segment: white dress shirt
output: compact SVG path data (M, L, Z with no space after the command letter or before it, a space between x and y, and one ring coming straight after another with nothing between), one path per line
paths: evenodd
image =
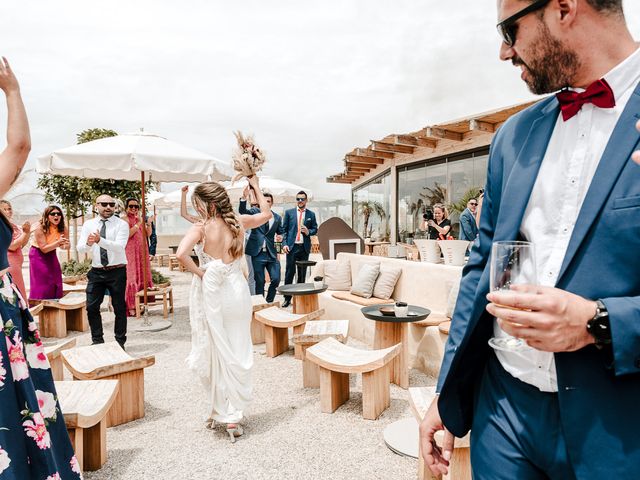
M268 227L267 232L269 232L273 226L275 219L273 215L272 216L268 222ZM266 249L266 236L265 239L263 242L262 248L263 250Z
M129 236L129 226L127 222L115 216L110 217L106 222L106 237L100 239L99 243L95 243L91 246L86 245L89 234L101 231L102 225L102 217L98 216L85 222L82 227L78 244L77 249L79 253L84 253L91 252L92 256L92 266L98 268L102 268L100 253L100 248L104 248L107 252L109 261L107 266L122 265L127 263L125 249Z
M614 91L616 106L610 109L598 108L591 104L585 104L577 115L565 122L559 115L523 217L520 232L523 237L535 245L536 265L538 284L544 286L555 286L573 230L583 202L606 146L620 116L640 79L640 50L637 50L603 77ZM554 354L527 347L519 351L513 352L496 351L497 356L504 368L515 377L546 392L558 391ZM507 335L494 320L494 335L499 336ZM580 92L584 89L573 89Z

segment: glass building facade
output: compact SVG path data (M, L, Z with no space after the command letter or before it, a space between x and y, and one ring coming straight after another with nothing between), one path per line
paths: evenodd
M436 203L443 203L448 207L464 198L470 190L484 187L488 160L488 147L477 150L397 167L397 203L393 205L395 215L391 215L392 202L391 193L391 174L387 172L353 190L352 197L354 230L364 238L370 237L374 241L390 241L390 223L394 217L397 222L397 241L411 243L411 239L423 235L420 230L423 212ZM452 235L457 238L459 227L459 213L449 213L452 224ZM377 204L381 205L386 215L381 216L375 212L379 211ZM369 216L365 233L366 210L372 211Z
M391 233L391 227L390 223L392 218L391 204L391 176L389 171L388 171L377 177L356 189L352 191L352 202L353 216L352 225L354 230L363 238L371 238L372 241L389 241Z

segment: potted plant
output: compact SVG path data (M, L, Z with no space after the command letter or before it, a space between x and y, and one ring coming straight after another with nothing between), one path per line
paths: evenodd
M158 271L152 268L151 273L152 281L155 288L159 289L167 287L171 285L170 278L165 276Z
M68 261L63 263L61 267L63 278L63 282L69 284L74 284L79 281L86 280L86 275L91 268L91 260L88 259L81 262L72 259Z
M324 286L323 277L321 276L315 276L313 280L314 280L314 287L317 289L323 288Z

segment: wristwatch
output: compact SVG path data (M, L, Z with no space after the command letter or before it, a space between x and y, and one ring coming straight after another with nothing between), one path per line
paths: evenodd
M586 327L587 331L595 340L596 347L601 348L611 344L612 340L609 315L605 305L601 300L596 300L597 305L595 314L587 323Z

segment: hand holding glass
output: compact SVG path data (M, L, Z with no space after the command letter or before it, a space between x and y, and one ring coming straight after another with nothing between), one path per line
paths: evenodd
M492 246L490 269L490 291L510 290L512 285L536 285L537 281L534 245L529 242L507 241L495 242ZM504 335L496 336L489 340L490 346L496 350L511 351L516 351L527 347L526 343L522 340L514 337L503 332Z

